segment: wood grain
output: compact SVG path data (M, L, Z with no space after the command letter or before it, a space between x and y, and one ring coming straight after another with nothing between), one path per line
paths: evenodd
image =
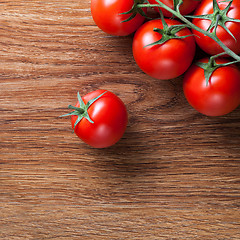
M207 117L200 114L190 107L183 96L181 78L165 81L155 80L145 75L135 64L131 51L132 36L126 37L112 37L100 31L93 22L90 11L90 1L56 0L46 1L26 0L0 1L0 125L0 239L8 240L15 239L146 239L177 239L212 240L240 239L240 213L239 209L240 197L240 108L223 117ZM103 88L114 92L123 100L127 107L129 115L129 124L123 138L113 147L106 149L94 149L81 142L72 132L69 119L57 117L68 112L67 106L76 102L77 90L83 95L99 88Z

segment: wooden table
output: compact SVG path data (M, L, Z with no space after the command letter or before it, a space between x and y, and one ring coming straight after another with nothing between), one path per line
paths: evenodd
M182 78L165 81L156 80L144 74L135 63L131 51L132 36L126 37L113 37L104 33L96 27L91 17L89 0L76 1L68 0L37 1L33 0L0 1L0 112L0 152L0 239L8 240L17 239L139 239L148 240L163 239L240 240L240 178L240 108L225 116L219 117L208 117L200 114L190 107L182 93ZM103 88L112 91L122 99L127 107L129 115L129 124L123 138L115 146L105 149L94 149L81 142L72 131L69 118L57 117L68 112L67 105L77 103L77 90L83 95L99 88Z

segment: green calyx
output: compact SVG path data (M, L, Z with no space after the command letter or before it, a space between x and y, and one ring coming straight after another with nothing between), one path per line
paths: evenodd
M144 11L143 10L143 9L138 7L139 4L145 4L150 3L146 0L134 0L134 3L132 7L129 11L122 13L119 14L130 14L130 17L123 21L121 22L126 22L131 20L138 14L139 14L145 17L146 18L148 18Z
M158 3L156 4L137 4L138 8L149 7L160 7L165 9L186 24L187 24L188 27L196 30L209 37L213 40L221 47L222 47L226 54L227 54L238 61L239 63L240 61L240 56L239 56L236 54L223 43L217 37L215 32L206 31L198 27L188 20L187 17L192 18L197 18L201 17L201 15L199 16L184 16L179 12L179 8L182 3L182 0L176 0L174 4L174 9L172 9L163 3L159 0L154 0ZM225 10L226 13L228 9L229 9L231 5L233 0L224 0L230 4ZM224 10L220 10L216 0L213 0L215 5L215 8L217 8L221 11L225 11ZM227 18L231 20L228 21L232 21L239 22L240 20L238 19L237 19ZM199 0L195 0L197 1Z
M94 123L92 119L90 117L88 113L88 108L97 100L104 95L107 91L104 92L98 96L88 101L87 104L84 103L78 91L77 96L79 103L79 105L81 106L77 107L70 105L69 104L68 108L71 109L75 110L67 114L62 115L59 117L71 116L73 115L78 116L78 117L74 124L74 129L80 121L84 118L86 118L90 123Z
M226 53L221 53L210 57L208 62L206 63L201 62L197 62L196 65L200 67L204 70L204 74L206 81L206 87L209 83L210 77L211 77L214 71L220 67L222 67L230 65L239 62L237 61L233 61L225 63L219 64L216 63L215 59L225 54Z
M163 16L162 12L160 12L162 24L163 25L163 29L155 28L152 30L154 31L160 34L161 34L161 39L153 43L146 45L145 47L158 45L161 44L162 44L171 39L182 39L193 35L178 36L177 33L181 30L189 26L187 24L183 24L168 26Z
M230 21L233 22L240 22L240 20L228 17L227 14L230 8L233 1L234 0L226 0L223 2L229 2L225 9L221 10L218 5L217 0L213 0L213 13L211 14L202 15L194 16L186 16L186 17L202 19L210 20L211 22L211 23L207 30L209 33L212 29L213 30L212 33L216 35L216 30L218 26L220 26L225 30L236 40L234 36L231 32L226 26L225 23Z

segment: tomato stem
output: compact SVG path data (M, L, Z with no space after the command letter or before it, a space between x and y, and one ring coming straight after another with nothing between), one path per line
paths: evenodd
M80 108L70 105L67 107L70 109L76 110L79 114L83 114L85 110L82 108Z
M74 115L77 116L77 119L74 124L74 129L75 129L77 125L82 119L82 118L86 118L90 123L94 123L92 119L90 117L88 113L88 108L96 101L106 93L107 91L104 92L98 96L90 100L85 104L78 91L77 96L80 107L78 107L70 105L69 104L68 108L71 109L75 110L67 114L62 115L59 117L72 116Z
M219 44L225 52L227 54L233 58L238 62L240 62L240 56L239 56L230 49L222 42L220 40L216 35L215 31L212 33L204 30L200 28L195 25L181 14L179 11L176 11L172 9L160 1L158 0L154 0L159 4L139 4L138 6L139 8L146 7L160 7L165 9L171 13L185 23L191 28L196 30L209 37Z
M215 59L222 56L223 55L225 55L225 53L221 53L210 57L208 62L206 63L201 62L197 62L196 65L200 67L204 70L204 74L206 81L206 86L208 85L210 78L214 71L220 67L222 67L226 66L231 65L238 62L237 60L224 63L218 64L216 63Z

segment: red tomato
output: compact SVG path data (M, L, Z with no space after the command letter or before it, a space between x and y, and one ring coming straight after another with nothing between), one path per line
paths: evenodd
M195 54L195 41L193 35L182 39L171 39L162 44L151 46L145 46L151 44L161 39L162 35L158 32L153 31L154 27L155 28L163 29L163 25L161 19L153 20L147 22L140 27L135 34L132 47L133 49L133 55L137 64L145 73L154 78L161 79L170 79L175 78L179 76L185 72L191 64ZM192 34L190 30L185 28L176 33L177 36L184 36ZM179 21L170 19L165 19L168 26L176 25L181 24Z
M216 32L217 37L229 48L237 54L240 54L240 22L235 22L229 21L224 24L230 31L236 39L236 41L223 27L219 26L217 27ZM193 31L197 43L202 50L211 55L220 54L223 50L215 41L201 33L193 29ZM213 14L213 0L203 0L197 9L194 15L198 15ZM240 19L240 0L233 0L230 8L226 16L236 19ZM193 19L193 24L206 31L210 25L212 21L203 19ZM229 2L220 0L217 0L219 7L221 10L225 9ZM214 31L212 29L210 32Z
M194 63L185 74L183 82L183 88L185 96L191 106L201 113L210 116L219 116L224 115L232 111L239 106L240 102L240 72L238 68L234 65L220 67L214 71L210 78L208 85L206 85L206 81L204 75L204 70L196 65ZM215 63L224 63L228 61L222 59L218 59ZM208 59L202 59L201 62L208 62Z
M200 2L200 0L183 0L183 3L181 4L179 9L181 14L184 15L188 14L195 10L198 5ZM159 0L163 3L172 9L174 9L174 5L173 0ZM172 17L172 13L171 13L165 9L164 8L160 8L163 13L164 16L168 17ZM148 0L150 4L159 4L155 1L157 0ZM159 11L158 7L154 7L155 11Z
M87 110L88 115L93 122L92 124L86 117L83 117L74 129L74 125L78 117L78 116L72 114L71 119L72 127L78 137L91 146L97 148L103 148L108 147L116 143L121 138L125 131L127 124L128 120L126 107L119 97L109 91L101 90L96 90L82 97L82 99L85 104L89 101L97 97L102 94L104 94L94 102ZM80 105L79 100L75 106L79 108Z
M134 18L126 22L121 22L128 19L132 14L120 14L129 11L133 6L135 0L91 0L91 11L93 19L97 26L102 30L107 33L111 35L121 36L125 36L135 32L138 27L144 22L144 17L138 13Z

